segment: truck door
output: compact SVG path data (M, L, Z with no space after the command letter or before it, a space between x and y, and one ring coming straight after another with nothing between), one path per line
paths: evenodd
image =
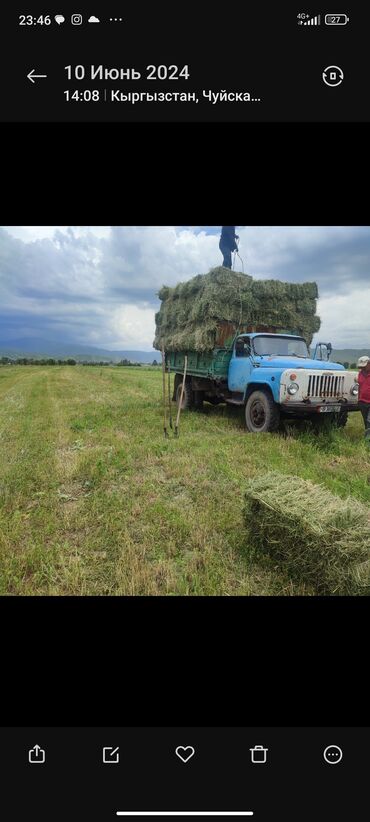
M245 394L246 387L250 380L252 370L251 353L251 342L249 337L242 336L236 340L234 347L233 353L229 368L229 391Z

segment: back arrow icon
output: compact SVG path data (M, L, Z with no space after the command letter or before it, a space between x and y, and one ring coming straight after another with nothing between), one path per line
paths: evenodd
M45 78L48 76L46 75L38 75L34 74L35 70L36 69L32 69L27 76L28 79L33 83L35 83L35 79L33 78Z

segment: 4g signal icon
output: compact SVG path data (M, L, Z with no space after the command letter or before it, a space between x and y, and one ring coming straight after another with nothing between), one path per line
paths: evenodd
M316 26L321 24L321 15L316 15L315 17L311 17L310 18L308 14L299 14L298 17L298 25L307 25L312 26L312 25Z

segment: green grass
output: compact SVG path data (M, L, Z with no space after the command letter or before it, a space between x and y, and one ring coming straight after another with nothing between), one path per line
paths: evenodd
M160 369L133 369L16 366L0 368L0 595L311 595L309 587L294 584L274 566L250 558L243 522L245 480L269 469L297 475L323 485L343 498L349 495L370 504L370 452L363 442L363 423L359 414L351 415L347 429L326 435L291 429L284 435L246 435L241 410L206 406L204 413L183 413L180 439L163 439Z

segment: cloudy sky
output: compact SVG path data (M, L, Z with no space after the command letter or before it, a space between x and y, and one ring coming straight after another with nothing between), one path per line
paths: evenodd
M91 345L109 349L150 350L154 339L154 316L160 305L156 293L163 284L174 285L206 271L222 262L218 246L220 226L31 226L8 226L0 228L0 342L11 345L12 340L29 336L67 343ZM370 227L259 227L237 227L241 239L240 252L247 273L258 279L275 278L291 282L317 281L320 292L318 311L322 319L321 340L332 341L335 348L370 347Z

